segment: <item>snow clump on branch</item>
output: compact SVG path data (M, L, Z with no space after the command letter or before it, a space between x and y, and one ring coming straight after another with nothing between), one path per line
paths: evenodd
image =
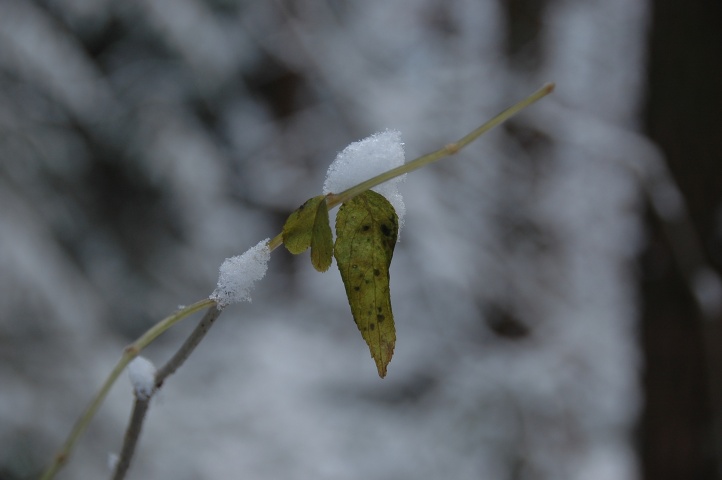
M155 389L155 382L156 368L152 362L139 355L128 364L128 372L129 378L134 390L135 396L141 400L147 400L153 393Z
M323 189L324 194L341 192L386 171L400 166L405 163L405 155L400 132L395 130L387 130L372 135L359 141L352 143L339 153L334 161L329 167ZM403 225L405 210L403 199L398 190L399 183L405 180L405 174L376 186L372 190L384 196L393 205L398 217L400 230Z
M240 255L228 258L224 261L219 270L219 276L217 287L209 298L216 301L219 309L230 304L245 301L251 301L250 292L255 283L265 276L271 252L268 246L269 239L264 239L256 245Z

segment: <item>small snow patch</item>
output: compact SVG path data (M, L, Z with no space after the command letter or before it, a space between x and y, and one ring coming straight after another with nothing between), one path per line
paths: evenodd
M251 301L250 292L255 283L263 278L267 270L267 264L270 259L270 251L267 244L270 239L265 239L241 255L228 258L224 261L219 270L219 277L217 287L209 298L216 301L220 309L232 303L237 303L243 301Z
M405 156L400 132L395 130L387 130L370 136L362 140L352 143L339 153L334 161L329 167L323 189L324 194L341 192L375 176L404 164ZM402 197L398 191L398 184L404 180L407 175L402 175L375 187L372 190L386 197L395 209L399 219L399 229L401 229L405 212L405 206Z
M138 356L128 364L128 374L135 393L136 397L142 400L147 399L151 396L155 388L155 379L156 369L152 362L143 357Z

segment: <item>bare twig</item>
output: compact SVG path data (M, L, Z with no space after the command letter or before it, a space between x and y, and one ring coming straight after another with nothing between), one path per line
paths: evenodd
M163 385L164 381L178 369L188 358L207 333L215 321L223 311L214 306L209 308L197 326L177 351L165 365L158 370L155 376L155 388L151 396L143 397L136 395L134 406L126 431L122 448L112 479L117 480L124 479L133 457L135 450L152 396Z
M122 356L94 398L78 420L62 447L55 455L52 462L42 476L41 480L51 479L67 462L75 445L102 404L114 383L125 368L144 348L177 322L190 315L207 307L215 308L215 301L208 299L203 299L170 315L152 327L133 343L125 348Z
M136 395L133 409L129 423L125 434L123 446L114 471L112 480L120 480L124 479L130 465L140 434L142 427L150 402L150 397L141 397Z
M215 307L210 307L202 319L173 357L162 367L158 371L156 375L156 388L160 388L166 378L173 374L186 360L205 336L215 321L222 313L222 309Z

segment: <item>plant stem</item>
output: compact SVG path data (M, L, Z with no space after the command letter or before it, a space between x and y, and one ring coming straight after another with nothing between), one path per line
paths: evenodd
M119 458L111 480L123 480L128 470L138 442L143 424L150 402L150 397L146 398L141 398L136 395L133 409L126 433L124 437L124 441Z
M149 397L141 398L136 394L133 410L125 434L123 444L113 476L113 480L123 480L127 472L135 452L152 396L161 388L165 380L176 371L184 363L207 333L221 313L222 309L211 306L193 331L177 351L155 375L155 388Z
M327 200L329 209L333 208L370 189L380 184L402 175L424 167L441 159L455 154L482 135L515 115L524 109L551 93L555 87L555 83L547 83L531 95L501 112L456 142L447 145L438 150L415 159L405 164L385 172L352 187L338 194L332 193L328 195ZM268 242L268 248L272 251L279 247L283 242L282 234L279 234Z
M166 364L157 371L155 378L155 383L156 389L161 387L165 379L177 371L187 359L205 336L216 320L222 312L222 309L215 307L210 307L207 311L197 326L173 356Z
M203 299L170 315L158 323L125 349L122 356L91 403L76 423L68 438L54 458L52 463L42 475L41 480L50 480L68 460L76 443L85 430L104 400L112 386L128 363L159 336L180 320L204 308L217 305L214 300ZM553 83L547 83L531 95L503 111L464 137L436 151L417 158L401 166L388 171L337 194L332 193L327 196L328 208L333 208L369 189L394 178L421 168L448 156L453 155L488 131L507 120L552 92L555 87ZM169 363L173 362L176 357L180 358L180 362L171 368L170 375L190 354L217 317L217 315L209 321L202 335L195 338L191 336ZM272 252L283 243L282 233L278 235L268 242L268 247ZM182 353L184 349L189 343L193 344Z
M181 309L156 324L134 342L125 348L122 356L105 381L101 388L78 420L62 447L55 455L51 464L42 475L41 480L52 479L59 470L69 459L75 445L87 428L90 422L102 404L114 383L125 368L146 346L175 324L186 317L204 308L214 306L215 302L210 299L204 299Z
M332 208L347 201L365 191L394 178L421 168L448 156L455 154L482 135L515 115L552 92L556 86L552 83L547 83L531 95L503 111L479 127L456 142L447 145L436 151L417 158L405 164L383 173L346 190L338 194L329 194L328 199L328 207Z

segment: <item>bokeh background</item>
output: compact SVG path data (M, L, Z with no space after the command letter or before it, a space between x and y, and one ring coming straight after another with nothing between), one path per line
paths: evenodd
M722 476L721 340L722 194L722 3L709 1L547 0L251 1L237 0L0 0L0 479L37 477L128 343L176 308L207 296L214 288L220 262L277 233L289 211L320 191L328 164L349 143L390 127L401 131L409 159L456 139L547 81L557 82L557 92L453 158L409 176L402 188L408 212L390 275L399 344L386 379L381 380L350 315L338 272L315 273L306 259L275 251L266 277L254 290L252 303L229 307L197 351L154 400L129 478L222 479L710 479ZM118 451L133 399L126 378L120 380L59 478L101 478L108 475L107 454ZM196 322L190 318L152 345L144 354L159 365L171 355Z

